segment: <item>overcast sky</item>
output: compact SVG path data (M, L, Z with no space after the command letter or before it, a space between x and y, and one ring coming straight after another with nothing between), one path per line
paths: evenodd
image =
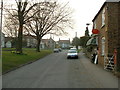
M59 38L63 39L61 38L65 39L69 39L67 38L73 39L71 38L75 37L75 32L77 32L77 36L79 37L84 36L84 34L86 27L86 23L91 23L91 25L89 25L89 30L91 35L92 25L92 20L100 9L103 4L105 1L106 0L61 0L61 2L69 1L69 3L70 7L74 9L75 10L73 15L74 21L75 22L74 29L72 30L70 30L70 36L62 37Z
M89 25L89 31L91 35L92 26L92 20L95 16L105 1L106 0L58 0L61 2L65 2L63 3L68 2L69 2L69 6L73 9L74 9L73 17L74 21L74 25L73 30L69 29L69 35L67 36L57 36L59 37L54 36L55 41L56 40L59 40L59 38L64 39L69 39L70 37L71 41L74 36L75 38L75 32L77 32L77 36L79 37L84 36L84 34L86 27L86 23L90 23L91 25ZM51 36L49 35L47 36L43 37L45 38L49 38ZM14 0L9 0L11 2L12 1L16 1ZM7 1L9 1L7 0L5 0Z
M77 37L85 36L84 35L84 33L86 29L86 23L90 23L91 25L89 25L89 31L91 35L92 26L92 21L95 16L102 6L103 4L106 0L59 0L62 2L69 2L70 7L73 9L74 9L73 17L75 25L74 24L74 28L73 30L69 29L69 35L67 36L57 36L59 37L54 36L55 41L56 40L59 40L59 38L67 40L70 38L72 41L72 38L76 37L75 36L75 32L77 32ZM45 36L44 38L46 38Z

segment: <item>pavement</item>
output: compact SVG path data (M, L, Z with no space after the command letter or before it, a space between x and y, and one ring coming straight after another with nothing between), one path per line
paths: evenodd
M22 67L10 72L3 75L3 88L118 88L118 78L112 73L103 69L101 66L91 63L89 59L85 57L85 54L81 52L79 54L79 59L67 59L66 55L67 53L67 51L63 51L59 53L54 53L47 56L37 61Z
M103 67L97 64L95 64L91 63L89 59L85 57L84 53L81 54L83 54L82 58L84 58L84 62L82 59L82 62L84 66L86 69L90 74L91 75L93 76L93 79L97 79L98 77L98 81L97 81L100 86L106 88L118 88L118 78L111 72L103 69Z

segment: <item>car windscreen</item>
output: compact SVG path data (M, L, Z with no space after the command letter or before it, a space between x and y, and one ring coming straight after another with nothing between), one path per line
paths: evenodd
M75 49L70 49L73 50L77 50Z
M69 50L68 53L77 53L77 51L75 50Z

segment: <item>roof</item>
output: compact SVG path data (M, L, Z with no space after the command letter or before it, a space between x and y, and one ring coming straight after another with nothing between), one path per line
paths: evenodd
M24 35L24 37L31 37L36 38L36 36L27 34L28 35Z
M60 40L57 42L62 43L70 43L70 40Z
M42 39L41 41L45 43L46 41L47 43L49 39Z
M42 39L41 41L45 43L46 42L50 41L51 39L54 43L55 41L51 38L49 39Z
M111 3L115 2L119 3L117 2L120 2L120 0L106 0L96 15L92 21L93 22L97 17L106 4L106 3L111 2Z

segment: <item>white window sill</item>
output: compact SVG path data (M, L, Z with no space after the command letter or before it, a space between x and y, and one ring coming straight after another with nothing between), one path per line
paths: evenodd
M100 27L102 28L106 25L104 24Z
M101 56L103 57L106 56L102 54Z

